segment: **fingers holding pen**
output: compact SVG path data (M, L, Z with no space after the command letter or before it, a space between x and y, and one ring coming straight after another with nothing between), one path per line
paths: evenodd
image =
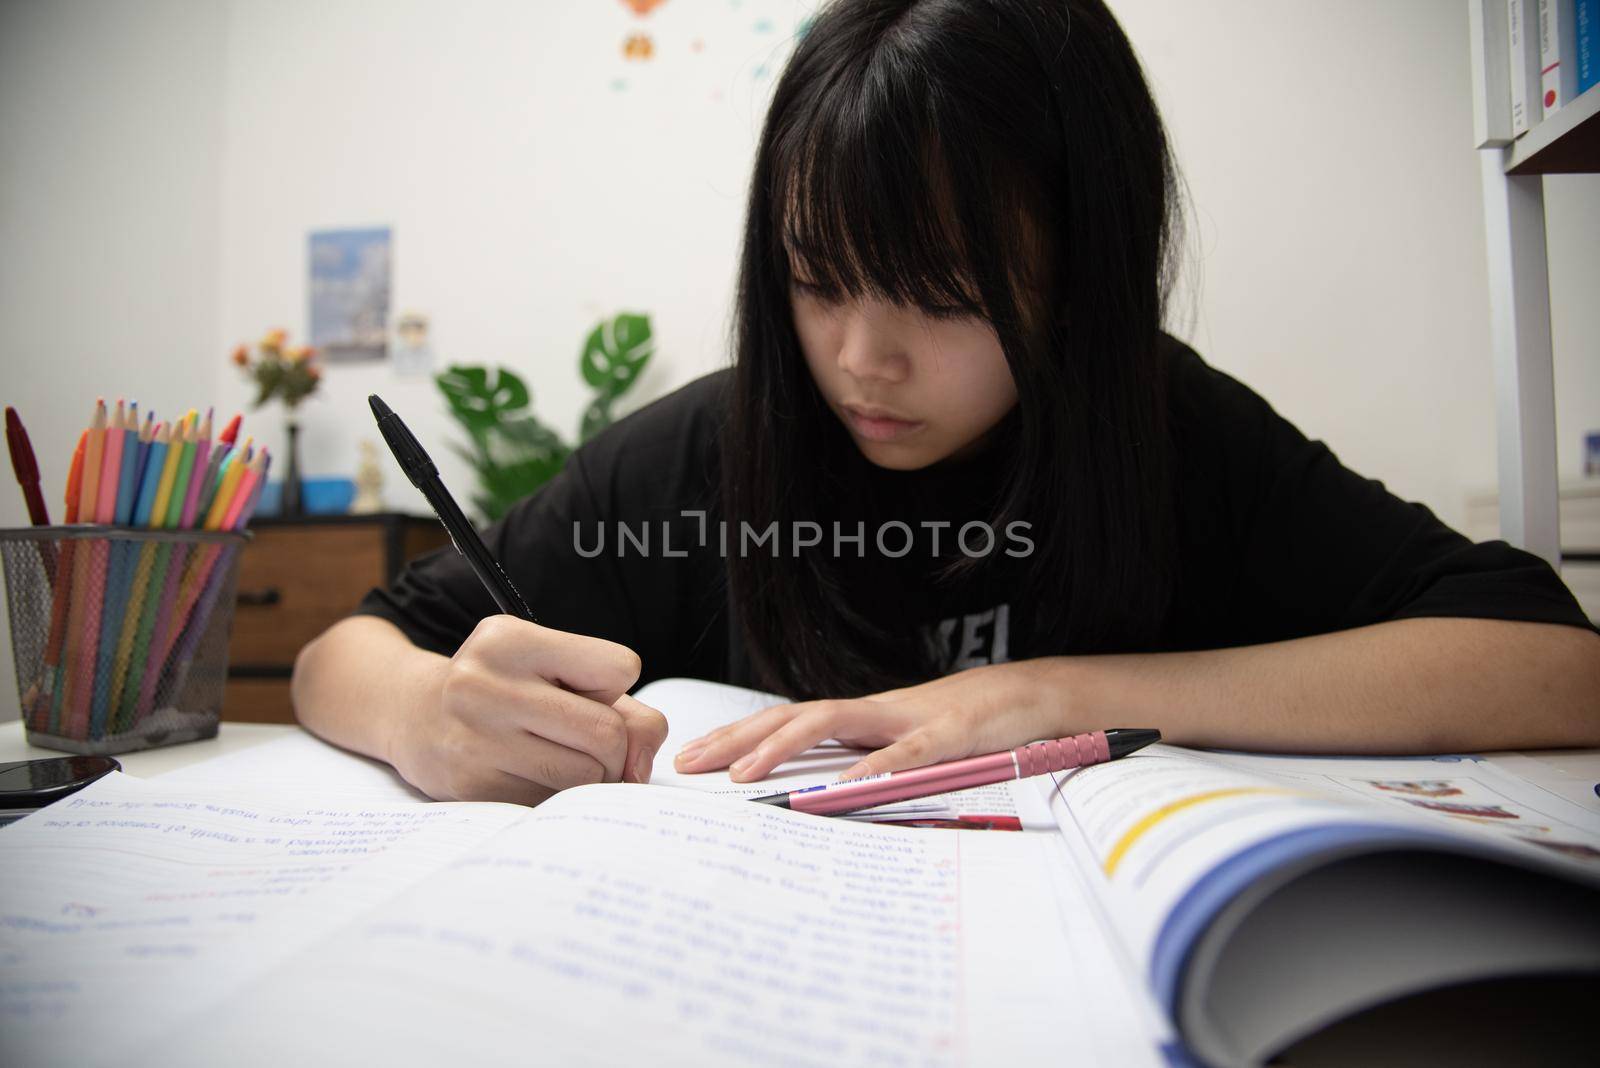
M445 680L441 700L446 717L467 726L474 735L517 748L523 738L546 741L591 759L600 772L589 781L621 781L630 740L622 714L610 706L539 680L509 678L472 659L457 659ZM547 781L547 785L562 787L580 784L567 774L560 783Z
M638 681L642 665L638 653L616 642L553 629L503 614L481 620L461 650L487 667L509 678L537 679L610 706Z
M667 737L668 723L662 713L638 701L625 693L613 706L623 722L628 738L628 742L623 775L624 781L646 783L650 780L654 757Z

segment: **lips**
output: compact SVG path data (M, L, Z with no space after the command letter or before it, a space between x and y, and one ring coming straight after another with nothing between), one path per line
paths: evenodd
M841 405L851 414L866 419L883 420L907 423L913 423L917 421L892 410L875 406L851 404Z
M874 441L891 441L903 438L921 429L923 425L920 421L909 419L891 410L870 406L842 405L842 409L853 431L860 437Z

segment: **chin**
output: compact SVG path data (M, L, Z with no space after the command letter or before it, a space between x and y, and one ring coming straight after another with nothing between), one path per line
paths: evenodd
M890 470L909 471L921 469L932 465L943 459L943 455L930 454L926 449L913 449L857 440L857 448L867 460L876 466Z

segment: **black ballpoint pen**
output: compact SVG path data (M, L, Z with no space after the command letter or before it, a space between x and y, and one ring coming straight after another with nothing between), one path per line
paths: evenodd
M376 394L371 394L368 401L382 435L405 474L422 493L447 531L456 549L467 561L502 612L532 622L537 622L528 606L442 483L436 466L406 425Z

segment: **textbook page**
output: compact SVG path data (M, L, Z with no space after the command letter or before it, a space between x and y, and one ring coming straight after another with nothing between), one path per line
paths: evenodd
M1200 752L1158 744L1122 760L1044 778L1040 782L1080 868L1089 873L1122 939L1149 974L1158 997L1165 1003L1175 984L1184 946L1170 921L1198 883L1231 859L1255 851L1257 871L1236 865L1238 880L1252 881L1306 853L1349 842L1412 841L1448 836L1473 852L1502 851L1517 864L1600 881L1600 816L1469 758L1300 758ZM1296 843L1267 850L1266 842Z
M725 770L696 774L678 773L672 760L685 745L716 728L763 709L788 702L784 697L719 683L690 679L662 679L641 688L635 695L637 699L665 714L670 731L656 758L650 784L686 788L722 796L753 798L834 781L866 753L828 740L780 765L758 783L733 783ZM982 816L1012 818L1029 827L1052 827L1054 822L1029 792L1020 810L1018 783L1006 782L880 806L844 817L856 821L897 821Z
M513 825L235 995L222 1010L198 1014L133 1056L135 1063L210 1065L222 1049L233 1064L527 1064L959 1065L1064 1056L1085 1064L1158 1065L1158 1037L1141 1008L1142 987L1106 965L1114 953L1096 923L1071 921L1091 906L1082 890L1065 901L1045 862L1061 850L1056 835L938 833L833 820L669 789L601 784L565 791Z
M527 810L505 805L293 806L190 792L116 773L6 828L0 841L0 1064L36 1064L86 1060L91 1049L70 1043L71 1036L110 1035L109 1050L158 1031L195 1007L208 1005L282 956L317 940L517 819Z

